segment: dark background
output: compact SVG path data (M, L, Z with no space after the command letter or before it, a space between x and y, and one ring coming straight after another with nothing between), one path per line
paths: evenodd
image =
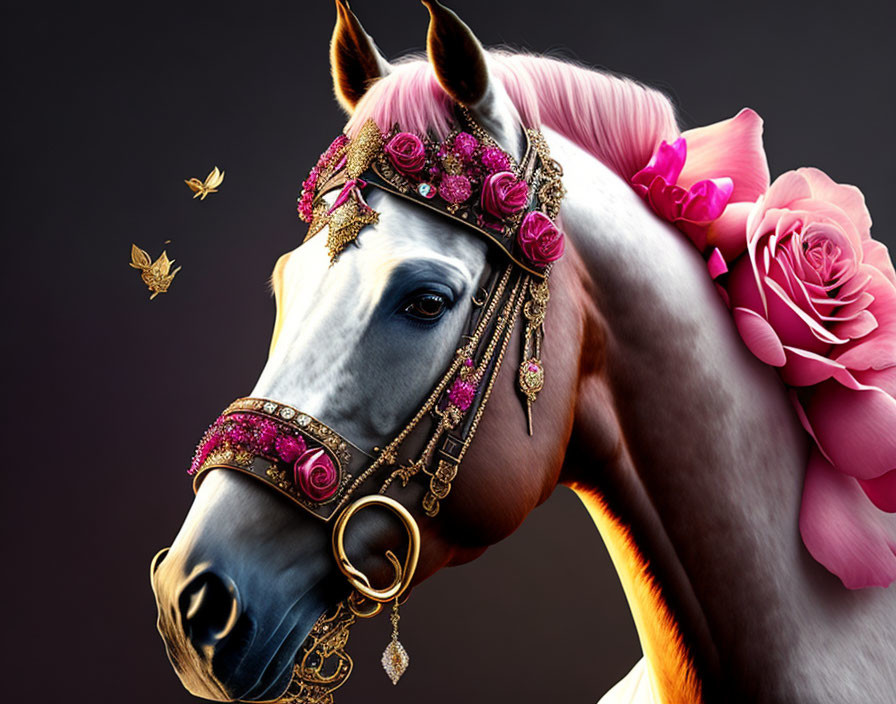
M193 700L180 686L164 656L148 581L148 559L173 538L192 498L184 470L201 430L228 401L249 391L265 360L274 311L266 282L276 257L296 245L303 230L293 211L298 184L343 123L331 94L327 48L335 12L328 1L243 3L197 2L131 4L5 2L3 11L4 103L3 309L5 482L1 493L3 529L3 700L185 704ZM766 145L773 174L812 164L863 188L875 221L874 235L893 246L896 226L892 138L895 57L891 3L584 3L572 0L454 0L453 5L485 42L550 52L626 73L665 90L677 102L684 127L709 124L751 105L766 119ZM616 578L591 521L570 491L560 490L518 532L471 565L445 571L422 587L402 611L402 637L413 663L397 689L387 682L378 662L390 630L385 619L359 625L351 640L357 670L337 702L596 701L639 657L636 635ZM427 15L413 0L355 0L355 10L388 56L423 48ZM184 266L170 292L150 302L137 272L127 266L131 241L157 256L169 238L168 253ZM222 191L203 202L193 201L182 179L205 176L214 164L227 171Z

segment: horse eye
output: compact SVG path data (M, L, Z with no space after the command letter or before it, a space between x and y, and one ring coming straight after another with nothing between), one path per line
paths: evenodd
M415 296L404 308L404 313L421 320L430 321L438 319L445 311L447 304L445 297L436 293L426 293Z

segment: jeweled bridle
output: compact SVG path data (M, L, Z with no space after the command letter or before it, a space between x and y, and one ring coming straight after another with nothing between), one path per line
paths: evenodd
M526 149L517 164L462 107L457 109L457 127L442 141L393 128L385 134L371 119L353 137L339 136L323 154L304 183L297 210L310 225L305 242L328 225L328 250L333 263L365 226L377 222L378 214L364 201L363 189L373 186L436 211L482 235L501 255L486 264L472 311L455 356L421 407L389 443L365 452L321 421L287 404L268 399L242 398L235 400L208 429L199 444L191 466L195 491L210 469L231 469L261 480L321 520L334 523L332 545L337 564L353 588L350 598L320 618L301 650L285 701L327 703L351 672L352 662L343 649L354 617L372 617L387 603L405 595L413 577L420 549L419 526L405 506L383 493L396 481L403 487L418 477L427 484L421 507L429 518L437 516L479 426L518 319L525 319L522 356L517 379L532 433L531 407L544 384L541 346L551 264L562 252L562 234L553 227L564 193L561 168L552 158L539 130L525 129ZM380 506L399 516L411 542L403 564L390 550L386 555L396 572L392 584L379 590L351 563L343 547L343 534L350 519L366 506ZM339 190L331 205L323 197Z

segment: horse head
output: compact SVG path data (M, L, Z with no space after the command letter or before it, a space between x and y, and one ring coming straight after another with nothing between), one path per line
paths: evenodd
M506 268L506 256L465 225L383 190L367 189L363 203L379 215L332 263L327 227L278 260L271 276L278 312L268 360L250 396L299 410L343 438L357 456L369 462L409 423L466 343L471 321L485 316L489 291L502 284L497 275ZM331 554L332 523L307 513L269 487L243 473L218 469L203 475L193 506L173 544L152 563L152 582L159 604L159 627L176 671L192 694L218 700L268 700L282 694L290 680L297 653L319 617L349 595L349 585ZM513 531L533 508L546 499L558 482L566 443L571 431L581 333L573 295L551 303L552 324L565 331L569 354L554 347L543 354L550 378L534 409L535 436L527 432L526 406L515 386L522 330L501 342L514 360L496 371L488 409L446 499L435 518L426 517L420 507L430 483L428 475L391 483L385 493L409 509L421 528L420 553L411 588L446 566L467 562ZM489 76L487 55L467 27L450 10L429 2L428 65L419 60L392 66L381 56L346 4L339 3L331 56L336 95L353 117L347 132L358 126L357 113L377 114L376 82L404 81L403 73L432 77L439 104L465 106L473 120L513 159L522 159L525 140L521 120L499 84ZM366 510L346 527L346 550L354 566L374 584L388 584L393 577L386 551L405 552L406 538L401 523L386 511ZM571 289L569 271L555 272L556 285ZM338 195L334 190L324 198L330 207Z

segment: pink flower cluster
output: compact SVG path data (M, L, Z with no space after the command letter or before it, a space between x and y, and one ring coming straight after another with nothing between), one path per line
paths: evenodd
M720 292L731 309L738 332L754 356L778 369L791 394L798 417L814 442L805 478L799 524L803 541L810 553L849 587L886 586L896 580L896 352L896 273L885 246L870 237L871 219L859 189L839 184L817 169L801 169L785 173L770 184L761 137L761 119L746 109L730 120L684 134L671 145L663 142L648 165L632 178L633 185L657 214L681 228L708 259L714 279L719 277Z
M318 161L302 184L302 190L298 200L297 211L303 221L310 223L313 217L313 199L321 172L329 167L336 154L347 144L348 138L344 135L339 135L331 144L326 151L322 153Z
M282 462L293 465L293 480L296 487L312 501L323 501L333 496L338 488L339 480L338 471L332 460L322 447L309 448L301 435L273 420L250 413L232 413L219 417L208 429L196 450L188 473L192 475L197 473L211 454L217 449L227 447L248 452L275 462Z
M430 146L414 133L398 132L385 143L384 151L396 169L418 186L418 192L428 198L437 195L452 207L459 207L468 203L476 191L480 191L476 220L479 225L502 233L508 224L516 224L529 202L530 186L511 171L511 160L507 154L497 147L482 145L474 135L462 131L439 146ZM541 212L532 211L523 218L518 235L520 246L525 256L538 266L544 266L560 257L564 249L563 235L552 221Z

